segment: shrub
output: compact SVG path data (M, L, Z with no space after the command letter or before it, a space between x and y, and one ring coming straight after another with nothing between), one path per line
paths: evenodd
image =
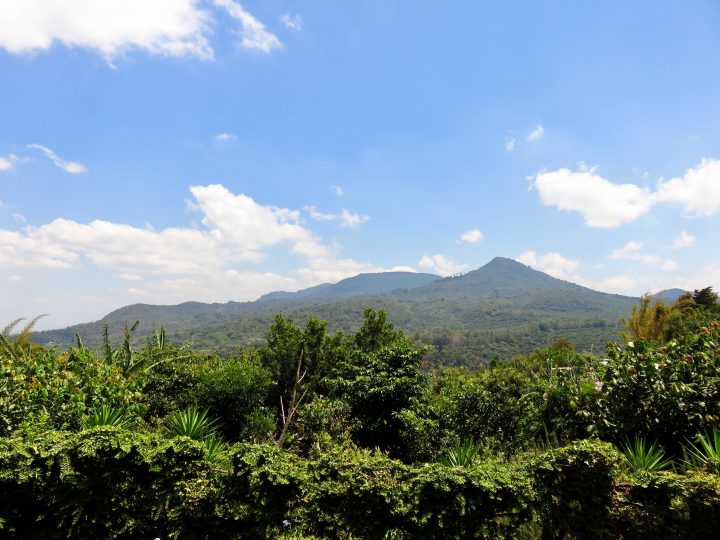
M217 418L220 424L220 430L226 439L234 441L252 438L263 438L274 427L270 411L265 411L263 407L272 384L269 372L246 356L239 359L232 359L207 366L197 375L197 381L189 393L189 399L199 406L206 407L211 415Z

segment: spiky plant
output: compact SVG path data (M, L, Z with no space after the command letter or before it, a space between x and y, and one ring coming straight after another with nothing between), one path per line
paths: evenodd
M205 446L207 459L210 461L218 461L220 458L226 447L225 443L220 437L213 433L205 438L203 442Z
M83 424L84 429L101 426L109 426L122 427L127 424L127 420L124 415L124 412L120 409L114 408L108 405L104 405L96 409L93 413L84 419Z
M208 418L208 409L200 410L195 406L190 406L186 410L177 412L169 416L166 422L166 426L169 433L174 436L186 436L192 439L200 441L215 435L217 428L217 419Z
M451 467L470 467L479 457L481 447L479 443L471 439L456 439L446 453L440 460L441 464Z
M685 447L685 451L688 457L686 464L693 468L700 468L711 471L716 474L720 474L720 430L714 426L711 432L703 434L698 434L696 437L697 444L688 441L689 445Z
M672 464L672 459L665 457L665 451L654 443L648 446L647 442L643 438L637 437L632 442L627 441L622 445L621 450L625 456L626 462L632 469L650 472L668 469Z

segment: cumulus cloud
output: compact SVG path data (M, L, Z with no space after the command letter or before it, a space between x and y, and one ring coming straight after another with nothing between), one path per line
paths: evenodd
M42 153L59 168L71 174L78 174L85 173L87 170L86 166L80 163L69 161L62 159L53 151L48 147L38 144L30 144L27 148L39 150Z
M441 254L436 254L434 255L423 255L418 264L419 267L429 270L436 274L443 276L447 276L460 274L467 270L468 266L457 262Z
M211 6L221 9L240 23L241 47L268 53L283 46L281 41L239 3L232 0L98 0L88 1L66 0L0 2L0 47L17 54L48 50L55 44L98 51L111 65L114 58L128 51L139 50L149 53L177 57L194 57L204 60L211 60L215 54L209 40L216 21ZM289 18L289 24L300 25L300 19Z
M23 280L22 276L18 275L11 275L7 277L7 281L11 283L18 283L23 281Z
M243 8L239 3L232 0L213 0L215 5L226 10L229 15L240 22L241 26L240 34L241 36L241 47L248 49L257 50L267 54L274 50L282 47L281 41L250 13Z
M656 203L667 202L682 205L687 215L694 216L706 216L716 214L720 209L720 160L703 159L698 167L690 169L681 177L660 181L656 191L630 183L616 184L597 174L597 168L588 168L584 164L575 172L565 168L554 171L538 173L533 180L532 186L538 190L543 204L557 207L562 210L578 212L583 215L586 224L592 227L610 228L633 221L650 210Z
M154 54L173 56L193 56L204 59L212 58L213 53L208 41L210 14L198 6L197 0L96 0L85 2L74 0L48 0L41 1L0 2L0 46L13 53L23 53L49 49L54 43L97 50L108 60L127 50L138 49Z
M299 14L293 15L286 13L281 15L280 19L284 26L291 30L298 31L302 30L302 19Z
M556 206L561 210L578 212L583 216L586 224L591 227L610 228L633 221L650 210L653 203L653 195L649 190L633 184L615 184L597 174L597 169L581 167L579 171L574 172L566 168L537 174L532 185L538 190L542 203L549 206Z
M458 243L478 243L484 239L484 235L480 230L476 229L472 229L465 232L461 234Z
M678 265L674 260L668 259L666 260L665 260L661 266L662 271L663 270L670 271L675 271L678 269Z
M527 135L526 140L531 142L536 141L542 138L544 134L544 128L541 123L539 124Z
M518 141L516 138L512 137L513 138L509 138L506 142L505 147L507 153L511 153L515 151Z
M720 160L703 159L698 167L689 169L682 177L660 182L656 195L656 199L661 202L670 202L682 205L686 213L697 216L707 216L716 213L720 208Z
M681 233L668 247L672 249L680 249L694 247L696 244L696 238L685 231L682 231Z
M556 252L549 252L543 255L539 255L533 251L526 251L516 258L517 261L557 278L572 281L578 283L582 281L575 273L581 264L577 261L569 259Z
M236 139L236 136L233 134L225 132L218 134L214 137L214 141L221 143L229 142L230 141Z
M189 208L201 214L201 225L190 227L171 227L162 230L100 220L85 223L59 218L39 227L26 226L22 231L0 230L0 268L79 269L90 266L110 271L116 279L135 283L128 290L139 301L167 303L192 299L202 301L250 300L273 289L296 290L322 282L335 281L363 272L380 272L386 269L348 258L339 258L309 229L302 225L300 211L261 204L246 195L233 193L221 185L191 186L192 200ZM284 275L256 270L269 248L284 249L303 258L296 268L288 270Z
M336 196L341 197L345 194L344 193L342 186L332 185L331 188L335 194Z

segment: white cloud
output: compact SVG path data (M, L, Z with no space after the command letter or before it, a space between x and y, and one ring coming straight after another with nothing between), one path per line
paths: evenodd
M469 267L465 264L457 263L457 262L441 254L437 254L433 255L423 255L418 264L419 267L430 270L434 273L443 276L448 276L462 273Z
M308 213L312 220L319 221L332 221L337 219L339 217L335 214L330 214L317 211L316 207L312 206L307 206L304 208Z
M696 244L696 238L685 231L682 231L681 233L668 247L672 249L678 249L694 247Z
M316 221L339 221L341 226L351 228L356 228L361 224L367 222L370 218L367 216L351 212L343 208L339 214L332 214L320 212L313 206L306 206L304 209L306 210L311 218Z
M533 185L538 191L543 204L555 206L562 210L579 212L584 218L586 224L591 227L610 228L632 221L649 211L653 203L653 196L650 191L633 184L615 184L596 174L596 167L586 170L582 167L577 173L565 168L549 172L542 172L536 175Z
M581 264L577 261L569 259L558 253L554 252L549 252L540 256L534 251L526 251L516 258L517 261L557 278L579 283L583 280L574 274Z
M244 48L258 50L265 53L270 53L273 49L282 48L282 44L278 38L272 33L267 30L264 24L259 21L251 14L242 7L239 3L232 0L213 0L215 5L226 10L231 17L237 20L241 23L241 46Z
M259 258L258 250L284 242L291 243L293 252L310 257L327 256L327 250L311 232L299 224L300 212L292 210L258 204L248 196L242 194L234 195L223 186L217 185L195 186L189 188L196 199L196 206L205 215L201 222L210 229L210 235L219 242L255 259Z
M132 274L202 274L241 262L260 262L264 257L263 249L285 243L292 252L310 258L328 257L329 251L314 234L299 224L299 212L260 204L242 194L235 195L221 185L193 186L191 191L195 198L193 208L202 212L204 228L168 228L161 231L98 220L85 224L60 218L40 227L27 227L23 232L0 230L0 268L70 268L80 266L84 257L99 267Z
M350 228L357 228L361 224L366 222L370 219L369 216L362 215L355 213L349 211L343 208L339 216L339 219L342 226Z
M678 269L678 265L674 260L668 259L663 262L663 263L660 268L663 270L670 271L675 271Z
M542 138L544 134L544 127L540 124L538 124L533 131L530 132L527 136L526 140L532 142L532 141L536 141Z
M0 171L10 171L13 167L16 162L19 161L19 157L14 154L10 154L6 157L0 156Z
M302 29L302 19L299 14L293 15L286 13L280 16L281 22L288 28L292 30L299 31Z
M214 53L208 42L210 16L208 12L199 8L197 0L94 0L90 1L62 0L24 1L0 1L0 46L13 53L23 53L49 49L54 43L97 50L108 60L127 50L138 49L154 54L173 56L193 56L204 59L211 59Z
M477 243L484 239L484 235L480 230L476 229L472 229L465 232L461 234L458 243Z
M658 266L659 265L665 269L669 269L661 265L668 263L670 267L675 262L671 261L665 261L659 256L642 253L643 242L633 241L629 241L621 248L613 250L610 255L610 259L621 260L628 260L639 261L645 264Z
M720 208L720 160L703 159L698 167L687 170L682 177L660 182L656 195L657 200L663 202L673 202L683 205L686 212L691 215L706 216L716 213Z
M588 226L608 228L633 221L650 210L652 206L660 202L668 202L682 205L687 214L693 216L710 216L720 211L720 160L703 159L697 167L688 170L682 177L669 180L660 180L656 192L633 184L615 184L596 174L597 167L589 168L582 163L576 173L564 168L555 171L538 173L534 179L533 186L538 189L542 202L546 205L553 205L563 210L581 212Z
M24 280L23 279L21 276L17 275L11 275L7 277L7 281L11 283L18 283Z
M332 185L331 188L335 194L336 196L341 197L345 194L344 193L342 186Z
M88 170L83 164L75 162L63 160L53 151L47 147L39 144L29 144L27 148L35 149L40 151L59 168L71 174L79 174L84 173Z
M505 147L507 153L511 153L515 150L518 143L518 141L516 138L512 137L513 138L509 138L506 142Z
M408 266L400 265L402 266L396 266L389 269L388 270L388 271L393 272L404 272L417 273L417 270L412 267Z
M26 217L22 214L17 212L12 214L12 218L17 221L22 223L26 223L27 221ZM0 202L0 207L2 207L2 205Z
M233 134L225 132L222 133L218 134L214 137L214 138L216 142L223 143L236 139L236 136Z
M640 256L640 252L642 248L642 243L637 241L629 241L621 248L613 250L610 256L611 259L638 259Z
M640 294L638 288L640 283L638 279L632 276L626 275L620 275L616 276L613 276L588 284L592 288L600 291L614 294L629 295L631 296Z
M144 279L141 275L129 273L121 273L114 276L115 278L127 281L141 281Z

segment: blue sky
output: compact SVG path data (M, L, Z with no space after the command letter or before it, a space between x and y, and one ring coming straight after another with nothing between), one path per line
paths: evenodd
M124 304L249 300L273 289L292 290L369 271L399 269L454 274L477 268L497 255L515 258L547 273L604 291L635 295L670 287L720 287L720 53L720 6L715 2L389 2L182 0L98 0L91 2L44 0L0 7L0 322L47 313L43 328L93 320Z

